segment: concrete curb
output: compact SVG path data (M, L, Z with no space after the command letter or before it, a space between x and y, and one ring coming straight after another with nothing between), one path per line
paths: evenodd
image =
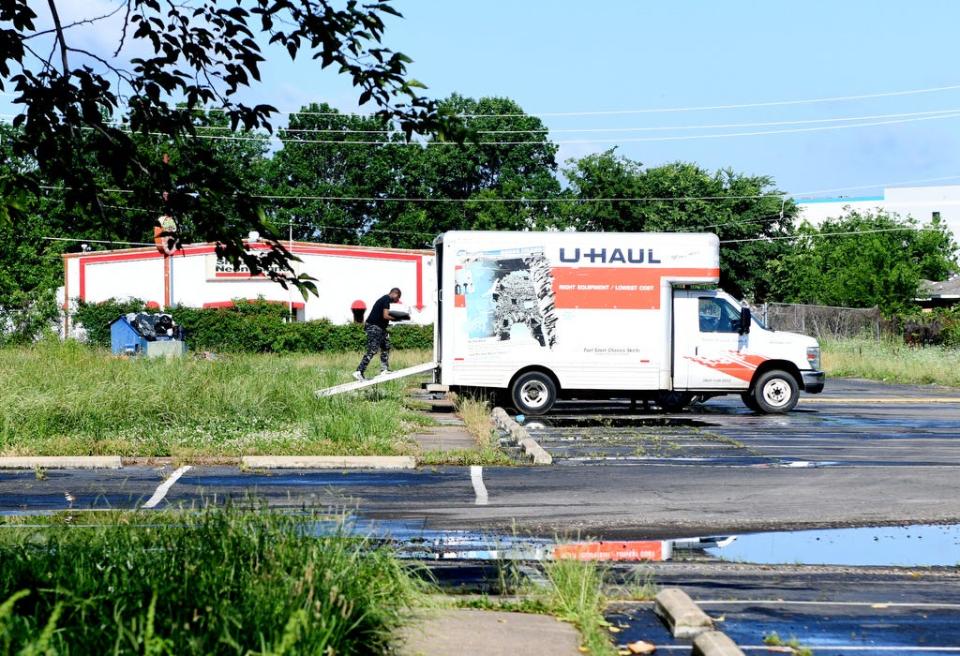
M0 457L0 469L120 469L122 465L120 456L25 456L21 457L12 456L8 457Z
M656 595L654 611L665 623L675 638L690 638L714 628L713 620L700 609L685 592L678 588L666 588Z
M724 633L717 631L707 631L697 635L693 642L691 656L745 656L744 652Z
M495 407L492 412L492 419L498 428L508 433L514 442L523 448L524 452L532 458L534 464L543 465L552 464L552 458L530 435L526 429L510 417L502 407Z
M413 469L417 466L415 458L408 456L243 456L240 461L240 467L263 469L289 468L317 469Z

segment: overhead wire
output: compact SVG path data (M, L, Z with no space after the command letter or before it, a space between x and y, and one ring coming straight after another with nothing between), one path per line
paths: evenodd
M703 134L642 137L629 137L616 139L616 143L637 143L687 141L701 139L716 139L832 131L950 119L960 117L960 110L950 110L930 115L886 120L870 121L850 124L811 126L813 127ZM284 146L320 144L344 146L436 147L441 146L463 146L459 141L416 140L410 141L309 139L284 139L280 136L261 134L254 136L195 134L187 138L215 141L264 142L280 143ZM562 139L547 141L543 140L507 141L499 140L470 142L470 145L485 146L556 145L574 145L611 144L611 139ZM156 132L137 132L129 130L122 130L126 133L160 137L170 137L166 133Z
M554 128L502 129L476 130L475 134L535 134L558 133L625 133L659 131L673 131L802 125L864 121L883 119L944 115L952 115L960 112L960 108L941 108L943 109L856 116L829 117L814 119L682 125L678 125L584 128ZM277 131L283 135L300 134L335 134L352 135L370 134L403 135L401 131L390 129L377 130L346 128L302 128L278 127ZM284 139L280 136L241 130L240 135L246 134L245 140ZM236 132L233 128L226 126L215 126L195 125L196 129L204 131ZM113 121L108 124L114 127L123 127L127 124L120 121ZM0 118L9 120L16 115L0 114ZM129 133L141 134L135 131L125 130ZM154 135L166 133L148 133Z
M488 113L460 113L454 115L463 118L502 118L527 116L540 117L612 116L621 115L633 115L663 113L677 113L791 106L854 101L931 94L960 90L960 84L882 92L795 99L724 104L625 109L574 111ZM374 113L332 111L328 112L296 110L276 110L278 115L330 116L351 116L360 117L375 116ZM185 111L201 113L226 113L231 110L220 108L194 108Z

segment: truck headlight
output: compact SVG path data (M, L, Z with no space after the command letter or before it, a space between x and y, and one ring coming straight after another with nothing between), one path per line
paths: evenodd
M814 347L808 347L806 351L806 356L808 363L813 370L820 370L821 358L821 351L819 345Z

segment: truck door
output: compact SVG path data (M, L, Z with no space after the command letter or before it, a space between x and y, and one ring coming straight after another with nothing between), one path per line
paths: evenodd
M674 389L706 390L721 389L735 390L747 388L758 363L753 362L754 358L747 353L749 335L739 335L740 309L713 292L679 291L674 294L674 357Z

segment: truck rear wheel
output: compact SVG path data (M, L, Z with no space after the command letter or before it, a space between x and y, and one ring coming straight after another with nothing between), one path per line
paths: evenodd
M776 414L789 412L796 406L799 396L797 380L790 373L780 370L771 370L761 375L753 387L753 398L758 407L759 411L768 414Z
M511 396L514 406L518 412L530 415L543 415L551 409L557 398L557 391L556 386L551 377L545 373L538 371L529 371L519 376L514 382L511 388Z

